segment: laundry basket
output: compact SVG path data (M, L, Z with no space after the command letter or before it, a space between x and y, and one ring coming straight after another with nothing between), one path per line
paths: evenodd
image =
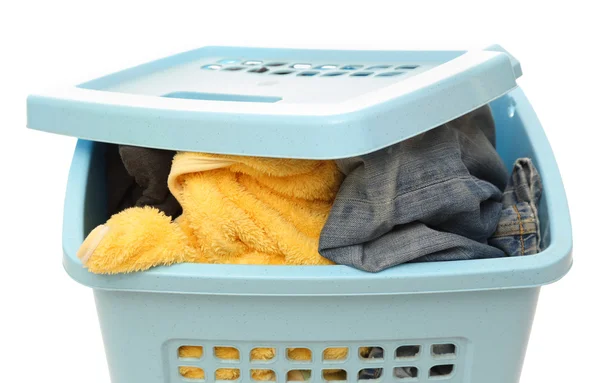
M382 376L372 382L517 383L520 375L540 287L561 278L571 267L571 229L567 202L552 151L534 111L515 81L522 73L518 62L498 45L482 51L343 51L208 47L166 58L72 87L28 97L28 127L78 137L67 187L63 227L64 265L71 278L93 288L113 383L155 383L214 382L217 369L234 369L240 372L239 382L252 382L251 370L272 370L278 382L287 381L290 371L301 371L312 383L330 380L329 370L344 370L336 378L355 383L362 369L382 369ZM337 159L372 152L424 132L489 103L497 125L497 149L508 167L519 157L532 157L545 185L540 211L544 250L535 256L463 261L406 264L373 275L344 266L257 266L182 264L133 274L108 276L88 273L75 255L87 232L107 219L103 154L108 142L177 150L292 158ZM222 360L213 351L222 345L239 349L239 360ZM275 348L275 358L265 361L250 360L254 348ZM287 357L289 348L310 349L311 360L295 361ZM324 355L327 348L348 348L346 360L328 360ZM203 353L196 358L180 358L179 349L184 346L202 346ZM362 346L383 348L382 358L364 358L359 351ZM182 377L180 366L204 372L203 381ZM401 379L396 371L411 366L412 377Z

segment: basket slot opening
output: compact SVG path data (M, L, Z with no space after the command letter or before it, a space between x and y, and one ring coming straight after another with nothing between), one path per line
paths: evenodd
M452 344L436 344L431 346L431 355L434 357L454 357L456 354L456 345Z
M374 381L378 381L383 375L383 368L367 368L359 371L358 376L358 380L362 382L364 381L367 382L373 383Z
M222 346L218 346L213 348L213 354L215 358L224 361L233 361L240 362L240 353L238 349L234 347Z
M384 358L384 349L380 347L370 346L364 346L359 348L358 352L359 354L359 358L362 360L368 361L379 360L383 360Z
M341 67L338 69L345 70L356 70L361 68L365 66L363 65L346 65Z
M251 73L255 73L259 74L264 73L269 71L269 69L265 67L257 67L259 68L254 68L247 71Z
M287 382L302 381L306 382L311 380L312 372L311 370L289 370L286 378Z
M276 348L266 348L262 347L260 348L255 348L251 350L250 355L250 361L253 363L262 363L260 362L266 363L270 362L274 360L276 356Z
M325 64L323 65L318 66L314 69L323 70L330 70L335 69L339 66L338 65L332 64Z
M394 376L399 379L403 380L405 379L409 379L418 378L419 374L419 371L417 367L410 366L408 367L395 367L394 370Z
M215 380L220 381L218 380L234 381L238 380L241 376L240 371L239 369L224 368L220 368L215 371Z
M401 346L396 349L396 358L399 359L412 359L418 357L420 353L421 347L418 345L404 345L406 346Z
M189 380L196 381L200 382L205 380L205 376L204 371L203 369L196 367L186 366L182 366L180 367L179 368L179 374L184 378Z
M278 75L282 76L283 75L287 75L291 74L295 72L294 70L286 69L284 70L280 70L270 73L273 75Z
M448 377L453 373L454 369L454 365L452 364L448 364L444 365L437 365L432 367L429 372L429 377L440 378L444 377Z
M297 69L310 69L312 66L312 64L306 63L298 63L291 65L292 68Z
M178 357L182 359L201 359L203 355L204 351L203 347L201 346L197 346L185 345L178 348Z
M335 77L342 76L348 72L327 72L323 74L322 77Z
M233 59L227 58L219 61L219 64L227 65L240 63L238 62L241 61L237 59Z
M298 74L298 76L303 77L310 77L315 76L319 74L319 72L315 71L306 71L308 72L303 72Z
M348 374L347 376L347 371L342 369L326 369L322 370L322 379L328 382L346 382L347 380Z
M254 381L277 381L277 377L275 371L270 369L251 369L250 372L251 379Z
M402 75L406 72L397 71L394 71L390 72L384 72L380 73L375 77L393 77Z
M312 352L310 349L304 348L289 348L287 349L286 350L286 355L288 360L292 362L312 362Z
M419 65L402 65L395 68L397 70L410 70L419 68Z
M227 67L222 69L222 70L227 71L240 71L246 69L245 67L235 66L231 67Z
M375 66L371 66L365 69L369 70L377 70L388 69L392 67L392 65L373 65Z
M340 362L346 360L348 356L349 351L349 347L337 347L333 348L326 348L323 352L323 361L330 362Z

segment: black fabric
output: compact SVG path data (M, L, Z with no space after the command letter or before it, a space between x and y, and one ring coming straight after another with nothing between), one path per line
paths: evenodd
M108 145L106 152L108 211L112 215L131 207L138 207L151 206L174 218L180 215L182 210L180 204L169 191L167 181L175 151L164 150L123 145Z

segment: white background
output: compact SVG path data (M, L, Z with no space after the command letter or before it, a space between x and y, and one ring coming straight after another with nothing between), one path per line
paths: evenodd
M500 43L522 61L524 76L519 80L543 123L561 169L570 202L575 243L575 263L571 272L559 283L543 288L521 382L591 382L597 379L600 316L597 311L600 275L598 220L598 168L600 120L598 42L598 15L592 1L547 2L522 1L414 1L410 2L346 1L248 1L192 2L164 1L158 7L147 1L4 1L0 7L0 212L6 217L0 230L2 269L0 277L0 382L35 381L109 383L109 379L91 291L70 280L61 268L61 227L63 195L75 139L26 130L25 98L29 92L57 85L74 84L139 63L205 45L234 45L368 49L469 49Z

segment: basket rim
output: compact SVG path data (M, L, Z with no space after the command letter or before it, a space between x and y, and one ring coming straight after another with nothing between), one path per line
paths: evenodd
M268 266L185 264L155 268L145 272L110 276L93 274L87 271L76 257L77 248L83 242L84 192L86 177L90 168L92 142L79 140L70 172L65 205L63 232L64 267L69 275L78 282L95 289L125 291L219 295L286 296L385 295L494 290L536 287L551 283L561 278L570 270L572 263L572 232L567 200L558 168L543 129L532 108L521 89L516 89L509 94L514 100L520 116L527 121L527 130L529 137L535 144L536 153L541 156L536 163L544 180L545 188L544 197L548 206L550 230L553 238L548 248L534 256L445 262L415 263L401 265L375 274L368 273L345 266Z

